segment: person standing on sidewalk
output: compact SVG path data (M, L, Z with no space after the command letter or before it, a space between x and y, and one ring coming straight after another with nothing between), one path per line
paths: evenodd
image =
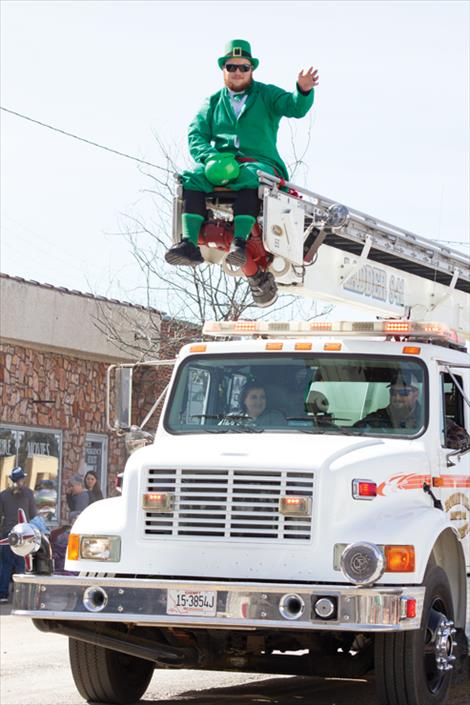
M1 538L5 538L18 522L18 509L22 509L25 513L27 522L37 516L37 509L34 497L33 491L25 485L26 472L20 467L15 467L9 477L13 485L0 493L0 514ZM0 545L0 602L8 602L9 592L12 574L24 572L24 559L14 554L9 545Z
M72 524L78 516L90 503L90 497L89 492L85 489L84 480L80 474L76 473L68 480L66 490L66 499L69 510L69 516Z

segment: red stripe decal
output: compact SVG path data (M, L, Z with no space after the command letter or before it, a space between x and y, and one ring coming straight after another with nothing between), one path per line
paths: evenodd
M438 476L433 478L429 475L399 473L391 476L379 485L377 489L377 495L386 496L400 490L412 490L421 489L424 483L431 484L435 487L440 488L470 488L470 476L466 475L450 475Z

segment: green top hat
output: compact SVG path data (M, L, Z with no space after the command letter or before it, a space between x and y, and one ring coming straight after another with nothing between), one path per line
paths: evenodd
M225 47L225 55L218 59L218 66L222 69L225 63L231 58L248 58L253 67L253 70L257 68L259 64L259 60L252 57L250 43L245 40L239 39L233 39L228 42Z

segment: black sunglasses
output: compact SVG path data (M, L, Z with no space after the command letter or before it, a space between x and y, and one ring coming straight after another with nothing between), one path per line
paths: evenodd
M400 396L407 396L412 393L412 389L408 388L404 388L396 389L391 388L390 391L391 395Z
M239 70L244 73L245 73L249 72L252 68L251 64L232 64L228 63L224 65L224 69L231 73L236 72L234 71Z

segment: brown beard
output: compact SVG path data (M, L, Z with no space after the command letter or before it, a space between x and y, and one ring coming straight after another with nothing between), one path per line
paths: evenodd
M248 76L248 78L243 85L236 86L232 85L232 78L230 74L224 75L224 80L225 86L234 92L243 92L248 89L252 82L253 81L252 72Z

